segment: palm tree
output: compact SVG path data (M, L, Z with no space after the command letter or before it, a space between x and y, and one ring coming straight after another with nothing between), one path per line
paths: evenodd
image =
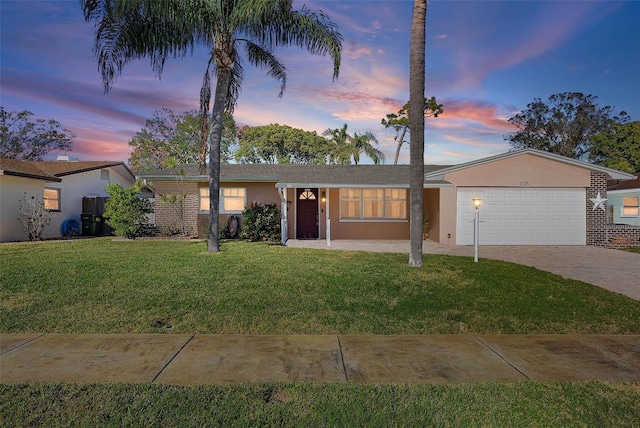
M364 153L373 160L375 164L384 163L384 153L378 149L374 147L372 143L378 144L378 140L373 133L369 132L362 134L354 133L353 137L347 131L348 125L345 123L342 128L330 129L325 130L322 135L329 138L334 144L333 152L331 162L344 165L350 164L352 160L357 165L360 159L360 154Z
M424 190L424 101L425 97L426 25L427 0L414 0L410 45L410 97L409 104L410 142L410 236L410 251L409 266L422 267L423 263L422 256L422 237Z
M345 123L342 128L330 129L325 130L322 134L323 136L328 137L328 139L333 145L330 156L330 163L345 165L350 164L351 160L351 154L349 146L349 143L352 137L347 133L347 124Z
M321 11L312 11L304 7L299 11L292 10L292 0L80 0L86 22L95 21L95 51L105 90L109 90L116 76L120 74L127 63L135 59L150 58L152 70L158 77L162 74L164 63L169 56L182 57L194 53L196 47L205 47L209 54L200 95L201 111L208 112L211 94L211 73L217 76L210 122L203 121L203 129L208 129L210 210L208 252L219 252L218 224L219 212L220 147L225 111L232 112L239 94L244 74L243 61L239 49L243 46L248 63L266 70L267 74L280 82L280 97L286 88L287 70L272 52L277 48L293 45L302 48L315 55L330 56L333 61L333 79L338 77L342 46L342 37L334 23Z
M378 141L374 134L370 132L366 132L363 134L354 133L351 143L353 150L352 156L356 165L358 164L360 154L363 153L371 159L372 159L375 165L384 163L385 159L384 153L378 149L374 147L372 143L378 144Z

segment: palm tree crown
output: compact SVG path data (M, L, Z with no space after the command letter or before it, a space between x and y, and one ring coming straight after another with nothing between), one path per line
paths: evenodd
M384 163L385 159L384 153L373 146L379 142L372 132L366 132L362 134L354 133L352 137L347 131L347 124L345 123L342 128L330 129L325 130L322 135L329 138L329 140L335 144L334 153L332 161L338 164L350 164L352 160L357 165L360 160L360 154L364 153L367 156L376 164L380 164Z

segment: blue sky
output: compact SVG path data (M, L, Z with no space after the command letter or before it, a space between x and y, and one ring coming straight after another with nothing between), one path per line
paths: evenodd
M536 98L546 99L555 92L580 92L597 96L599 105L626 111L634 121L640 118L640 1L536 1L430 0L427 15L427 50L426 93L444 104L445 114L426 122L425 163L432 164L460 163L504 152L510 148L503 136L513 130L507 120ZM73 155L83 160L127 160L129 153L128 141L158 109L165 107L180 112L197 108L200 84L208 57L205 49L183 59L168 59L161 81L155 77L146 59L128 64L108 95L104 93L93 51L93 24L84 22L78 0L0 0L0 104L7 110L29 110L39 117L56 119L76 134ZM294 0L294 8L322 9L337 24L344 38L342 65L338 82L332 82L332 61L291 47L276 53L290 71L286 93L278 99L279 85L261 71L246 66L245 81L234 116L238 124L256 126L277 123L319 132L347 124L350 132L374 132L390 164L396 147L393 130L385 130L379 121L388 113L397 111L408 99L409 35L413 2L408 0L382 1ZM406 145L399 163L409 163Z

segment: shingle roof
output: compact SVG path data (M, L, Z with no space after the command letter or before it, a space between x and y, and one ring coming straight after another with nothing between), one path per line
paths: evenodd
M5 175L21 176L31 178L53 181L61 181L60 177L100 169L111 167L123 167L133 178L133 174L123 162L111 161L28 161L0 158L0 171Z
M252 181L274 182L283 187L299 187L303 186L322 187L359 186L396 186L408 187L410 166L406 165L300 165L278 164L221 164L221 181L227 182ZM177 172L183 173L186 180L193 181L208 181L208 168L205 174L200 174L198 165L181 165L175 169L159 169L146 174L141 174L139 178L155 181L170 179L174 179ZM448 167L438 165L425 165L425 171L429 172Z
M113 161L37 161L39 162L34 162L40 169L52 175L59 177L99 169L110 167L120 166L124 163Z
M44 171L38 166L38 162L30 162L12 159L0 158L0 175L6 175L30 178L58 182L62 181L61 179L51 174Z

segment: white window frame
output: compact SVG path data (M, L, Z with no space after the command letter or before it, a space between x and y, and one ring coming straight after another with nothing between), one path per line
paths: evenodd
M247 204L247 187L220 187L219 208L219 212L222 214L239 214L243 212ZM199 187L199 213L209 213L209 187ZM240 201L241 199L242 209L225 209L235 202Z
M623 197L623 202L621 207L620 218L634 218L640 216L640 197Z
M339 188L340 208L340 221L369 222L407 222L407 204L408 194L407 189L399 188ZM404 203L404 212L402 217L391 217L391 213L388 213L391 204ZM355 212L356 216L346 216L344 212L347 211ZM349 209L345 209L345 204L357 204ZM404 199L398 195L404 193ZM367 212L371 212L371 215L367 216ZM373 209L375 204L378 209ZM382 210L380 214L376 211ZM393 194L395 190L396 195Z
M49 211L60 212L61 210L61 190L58 188L51 188L45 187L43 191L43 204L45 208ZM53 192L55 195L55 197L51 197L54 195L47 195L47 192ZM55 208L49 206L53 203L55 203Z

